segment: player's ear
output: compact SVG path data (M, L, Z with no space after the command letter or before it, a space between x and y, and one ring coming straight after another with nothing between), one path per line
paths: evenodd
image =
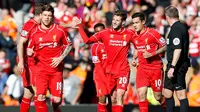
M144 19L143 21L142 19L142 23L144 26L146 21Z
M127 21L122 21L122 26L124 27L126 22Z

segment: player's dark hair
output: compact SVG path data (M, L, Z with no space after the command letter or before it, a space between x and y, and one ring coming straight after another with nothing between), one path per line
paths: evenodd
M132 19L135 18L139 17L141 21L146 20L145 15L145 14L141 12L137 12L132 15Z
M98 23L94 25L94 29L98 27L103 27L103 29L105 29L105 25L102 23Z
M47 11L53 12L52 13L53 16L54 14L54 8L49 4L45 5L44 4L42 11L42 12Z
M127 17L127 13L125 11L121 10L116 10L113 15L119 16L122 17L122 21L125 21Z
M179 13L177 8L173 6L169 6L165 8L165 15L171 18L179 18Z
M43 3L35 3L34 6L34 15L40 15L42 12L43 6L47 4L48 3L41 2Z
M77 6L73 3L66 5L70 8L77 8Z

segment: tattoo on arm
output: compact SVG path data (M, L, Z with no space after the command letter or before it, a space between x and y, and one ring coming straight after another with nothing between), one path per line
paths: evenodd
M67 46L61 56L64 58L68 55L72 48L72 44L71 44Z

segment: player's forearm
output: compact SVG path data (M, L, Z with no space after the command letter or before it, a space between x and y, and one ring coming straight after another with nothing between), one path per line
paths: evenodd
M136 48L135 50L134 48L133 59L137 59L138 56L138 52Z
M72 48L72 44L71 44L67 46L61 56L63 59L68 55Z
M84 42L84 43L89 44L87 43L92 43L89 38L86 34L84 30L82 25L80 24L79 23L78 28L79 32Z
M181 53L182 50L180 49L175 49L173 54L173 58L172 63L171 65L176 66L177 63L180 57Z
M23 43L19 42L19 44L17 46L17 50L19 61L23 63L24 61L24 47Z
M155 55L159 54L166 51L167 47L167 45L164 46L158 49L155 53Z

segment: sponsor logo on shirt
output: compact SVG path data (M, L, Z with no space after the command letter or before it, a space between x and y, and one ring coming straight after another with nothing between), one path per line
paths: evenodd
M127 42L126 41L118 40L110 40L109 44L110 42L110 46L126 46L127 44Z
M41 43L39 44L39 48L47 47L52 48L54 48L58 46L58 43L56 42L48 42L44 43Z

